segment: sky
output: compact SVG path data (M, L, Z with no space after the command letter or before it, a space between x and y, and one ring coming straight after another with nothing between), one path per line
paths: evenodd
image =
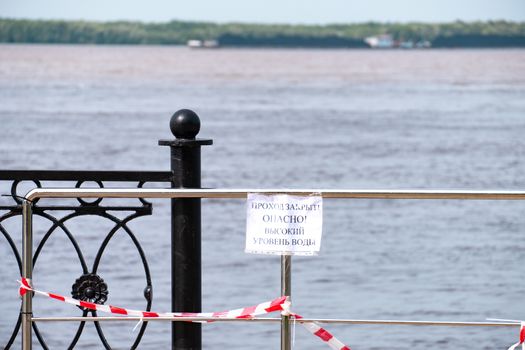
M0 18L57 19L77 19L102 21L113 20L135 20L147 22L164 22L175 19L182 20L224 22L289 23L321 24L334 23L350 23L372 21L406 22L410 21L433 22L488 20L498 20L525 21L525 0L349 0L175 0L97 0L83 1L61 0L0 0Z

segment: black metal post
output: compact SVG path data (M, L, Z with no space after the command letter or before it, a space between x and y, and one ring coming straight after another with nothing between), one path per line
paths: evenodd
M171 221L172 231L171 252L172 312L201 312L201 199L171 199L172 213ZM201 188L201 145L212 145L212 139L195 139L200 129L200 118L191 110L183 109L174 113L170 121L170 128L176 140L160 140L159 145L170 146L171 154L172 188ZM172 322L172 350L201 350L201 325L196 323Z

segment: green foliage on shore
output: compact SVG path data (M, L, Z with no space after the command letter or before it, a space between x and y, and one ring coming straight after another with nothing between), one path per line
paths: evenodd
M309 25L255 24L233 23L220 24L207 22L172 21L165 23L149 23L122 21L110 22L0 19L0 42L9 43L60 43L83 44L158 44L175 45L185 44L189 39L217 40L224 46L271 46L294 47L364 47L363 39L369 36L388 33L398 40L410 40L414 41L427 40L433 43L433 47L525 47L525 23L503 21L435 23L384 23L372 22L353 24Z

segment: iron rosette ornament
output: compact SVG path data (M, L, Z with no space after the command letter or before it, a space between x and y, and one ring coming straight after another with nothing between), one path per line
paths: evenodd
M107 285L101 277L96 274L88 273L90 274L84 274L78 278L72 286L72 290L71 294L74 299L80 300L97 304L103 304L107 301L108 293L108 289ZM83 310L85 308L79 307Z

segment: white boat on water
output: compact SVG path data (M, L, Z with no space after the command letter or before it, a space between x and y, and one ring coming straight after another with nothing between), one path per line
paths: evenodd
M215 48L219 47L219 42L216 40L201 40L193 39L187 41L187 46L190 48Z
M421 40L416 42L412 40L403 40L405 41L398 40L394 40L393 36L389 34L383 34L381 35L373 36L365 38L364 41L372 48L386 49L391 48L411 49L418 48L430 48L431 44L428 40Z
M372 48L392 48L395 46L395 42L393 38L390 34L383 34L381 35L373 36L365 38L364 41Z

